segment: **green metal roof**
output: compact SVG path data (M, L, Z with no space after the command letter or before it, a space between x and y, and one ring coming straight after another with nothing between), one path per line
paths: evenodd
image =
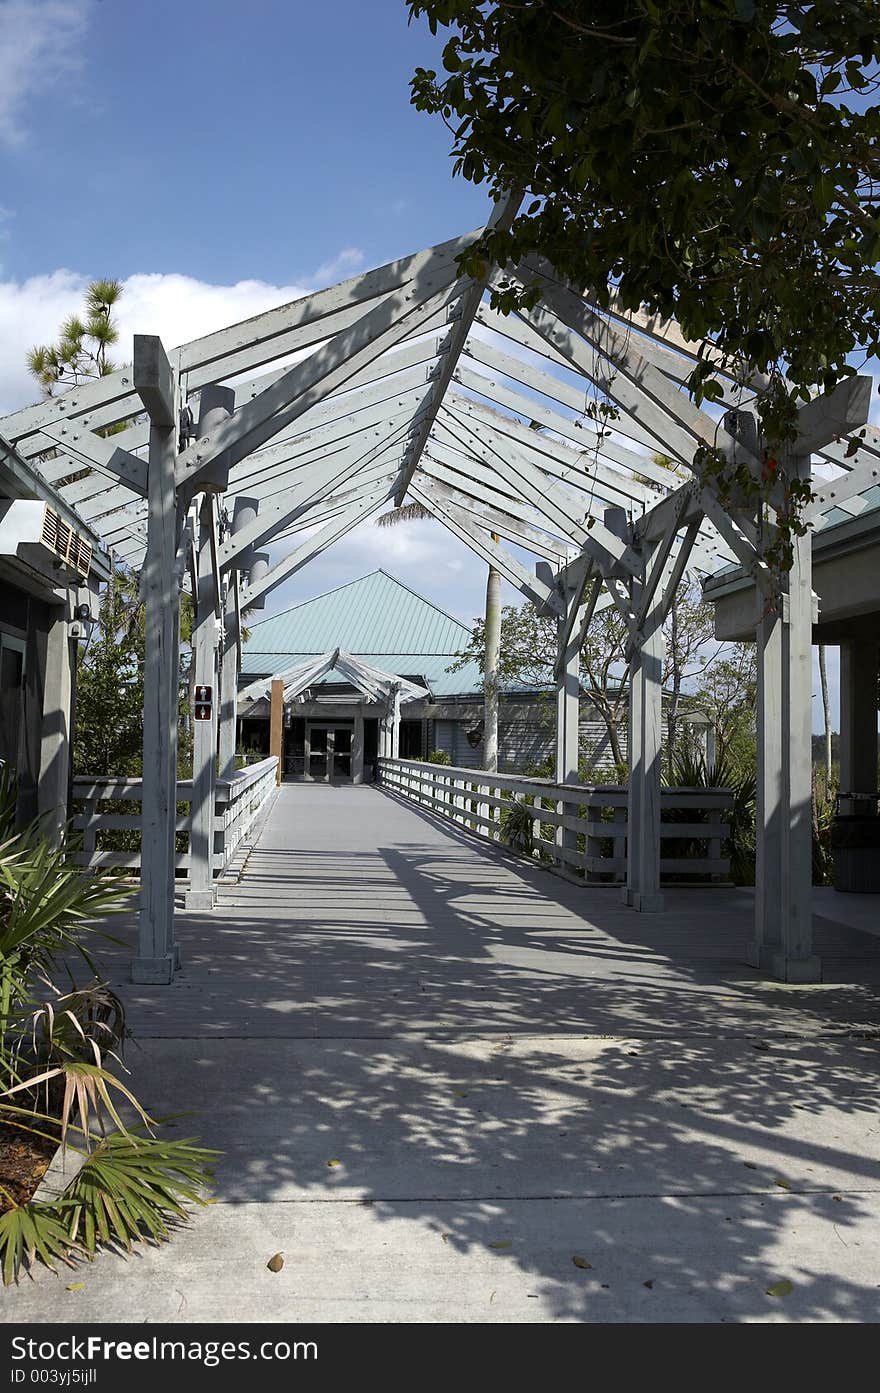
M310 657L339 647L371 665L401 676L424 676L434 695L457 695L481 690L482 678L476 663L452 674L445 672L455 654L468 646L472 630L384 571L379 570L253 625L242 655L242 683L283 671Z
M359 653L355 655L369 665L400 676L424 680L434 696L459 696L482 693L482 677L477 663L468 663L464 668L453 673L445 672L453 659L452 655L375 654ZM260 677L270 677L307 660L312 654L281 652L263 652L248 650L243 656L241 682L244 686ZM347 680L337 674L328 673L322 681L329 682Z

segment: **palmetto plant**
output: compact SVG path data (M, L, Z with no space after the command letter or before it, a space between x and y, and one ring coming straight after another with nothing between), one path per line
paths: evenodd
M56 847L45 841L36 824L0 845L0 1080L8 1060L6 1039L14 1014L30 1001L35 977L47 978L62 955L74 953L80 956L94 973L94 965L82 938L83 932L99 932L92 921L120 909L129 891L105 876L84 876L71 859L68 846Z
M6 1127L67 1146L71 1135L80 1138L78 1171L60 1195L48 1202L17 1203L0 1182L0 1273L5 1284L16 1279L22 1266L37 1260L49 1266L92 1254L101 1243L130 1248L136 1240L160 1241L170 1235L170 1223L186 1217L186 1203L200 1200L199 1189L210 1181L207 1167L214 1154L186 1141L167 1141L153 1134L154 1123L128 1086L106 1065L112 1059L121 1067L119 1051L127 1033L122 1001L100 978L62 992L52 981L63 961L78 956L95 972L83 933L106 934L97 922L122 907L129 890L105 876L87 876L72 862L70 841L58 848L44 841L37 826L14 832L14 785L0 773L0 829L6 820L0 847L0 1119ZM137 1118L137 1128L127 1127L122 1110ZM107 1135L107 1120L117 1129ZM37 1000L41 988L49 995Z
M723 757L708 765L701 753L693 749L686 749L677 753L673 759L668 782L672 787L689 788L726 788L733 793L733 803L726 816L730 829L724 854L730 857L732 878L736 884L754 883L756 793L756 777L753 772L738 770L732 761ZM669 821L694 821L697 815L691 808L669 811ZM694 848L676 838L670 845L676 848L675 854L666 849L663 855L693 853ZM707 837L711 830L707 824Z
M49 1202L12 1205L0 1217L0 1271L5 1286L16 1280L22 1267L37 1259L54 1271L57 1261L71 1265L76 1257L91 1258L100 1246L118 1246L129 1252L138 1240L158 1243L171 1237L171 1225L189 1218L185 1205L209 1203L202 1192L211 1182L211 1167L218 1154L187 1139L171 1141L133 1133L116 1132L101 1141L88 1155L62 1192Z
M534 813L532 807L524 801L513 799L502 810L500 818L500 836L505 843L527 855L531 855L533 849L534 831Z

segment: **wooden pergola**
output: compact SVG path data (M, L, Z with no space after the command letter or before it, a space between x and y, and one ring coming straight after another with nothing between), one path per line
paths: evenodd
M538 306L502 317L488 303L496 270L476 281L459 275L455 259L475 237L469 233L166 352L156 336L135 336L132 366L0 419L0 431L102 538L118 560L141 573L146 619L141 927L135 981L170 982L178 958L173 929L174 848L180 591L189 585L195 599L194 680L213 691L210 719L195 723L192 893L211 903L210 834L217 749L221 777L234 768L240 614L390 500L416 499L447 529L558 622L556 779L577 782L579 651L598 606L615 605L628 627L630 660L628 904L644 913L663 907L659 876L662 625L677 588L687 573L708 576L735 564L755 579L759 685L758 902L754 961L786 980L815 980L819 971L811 943L811 542L796 538L793 567L779 596L761 554L761 519L724 507L713 485L696 477L692 461L700 443L715 445L759 472L762 448L752 407L760 383L722 374L725 398L716 412L697 409L684 386L704 346L685 339L676 323L622 310L612 292L608 308L561 281L543 261L527 261L512 274L542 288ZM876 478L880 434L869 425L853 456L845 438L867 421L871 379L858 376L804 406L787 467L803 477L821 475L828 509L867 490ZM264 548L284 539L290 550L273 564ZM512 219L514 200L493 215Z

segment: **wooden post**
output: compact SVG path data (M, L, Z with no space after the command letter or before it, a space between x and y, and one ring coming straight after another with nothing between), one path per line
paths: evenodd
M351 768L352 784L363 784L364 768L364 720L363 713L359 710L356 714L354 720L351 760Z
M249 549L237 559L237 564L228 570L223 619L223 635L220 658L219 761L220 778L229 779L235 771L236 734L237 730L238 660L240 638L237 596L239 570L249 570L254 558ZM259 499L239 495L235 499L231 528L232 536L253 522L259 510Z
M812 785L812 537L793 537L794 560L787 579L787 615L783 614L782 637L782 711L786 713L782 755L782 791L783 795L781 901L781 946L772 963L774 975L788 982L814 982L821 979L821 964L812 951L812 830L811 807ZM810 477L810 458L796 455L790 465L791 473L803 478Z
M557 622L555 782L565 784L577 783L579 775L580 642L580 627L576 616L571 614L572 608L580 609L581 586L573 588L567 585L565 595L565 611ZM575 829L565 829L560 822L556 827L554 840L558 849L575 851L577 835ZM565 815L568 807L563 800L556 803L557 814ZM565 866L565 858L560 854L557 864Z
M646 623L650 626L641 648L640 677L643 686L642 711L642 767L643 787L641 813L640 888L633 907L643 912L655 912L663 910L664 902L660 889L662 721L662 678L665 638L658 616L653 615Z
M498 772L498 716L499 706L498 667L500 654L501 602L501 573L490 563L488 571L485 612L484 711L484 766L487 771ZM492 541L498 543L500 539L492 532Z
M635 640L631 672L630 722L628 736L630 771L628 825L628 879L624 897L626 902L641 912L659 912L665 907L660 888L660 850L661 816L660 787L662 739L662 674L665 643L659 603L655 600L650 606ZM658 548L649 546L646 550L645 583L649 581L652 556ZM633 585L633 611L638 613L643 586ZM655 564L660 564L660 558L654 556Z
M239 633L236 591L237 580L235 574L229 574L226 581L223 605L223 628L219 659L219 737L218 741L219 775L221 779L229 779L235 772L237 716L238 658Z
M75 666L75 640L70 637L70 597L68 592L63 604L52 609L52 621L47 638L46 647L39 777L37 787L37 805L43 833L56 846L61 843L62 830L69 816L68 803L71 756L73 690Z
M282 679L273 678L271 685L270 722L270 756L277 756L278 762L276 781L279 785L282 781L283 771L283 757L284 683ZM306 754L306 777L308 777L308 748Z
M758 586L757 599L762 608L756 631L757 657L757 754L755 912L755 939L747 958L754 967L770 970L774 956L781 950L782 821L783 817L782 786L783 766L782 739L783 723L782 702L782 620L779 612L780 602Z
M134 384L150 417L148 480L148 539L141 580L145 609L144 721L140 905L138 954L130 966L134 983L168 984L180 959L174 941L175 846L179 667L179 593L177 577L177 504L175 486L175 466L177 451L177 387L160 339L154 336L134 335Z
M192 638L192 655L196 686L210 686L213 695L209 720L193 720L193 781L190 820L190 887L183 900L187 909L210 909L214 907L213 861L217 744L217 650L218 628L216 613L212 552L213 546L213 499L205 494L199 515L198 570L196 615Z
M395 685L393 689L392 706L390 716L391 720L390 741L390 749L389 753L391 758L397 759L399 755L400 711L401 706L400 691L399 687Z

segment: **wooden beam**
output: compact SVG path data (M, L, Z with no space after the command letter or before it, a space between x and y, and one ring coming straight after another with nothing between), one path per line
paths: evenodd
M842 436L847 436L855 429L867 422L869 416L873 378L866 376L854 376L843 379L831 392L815 397L798 411L798 439L794 447L799 455L810 455Z
M438 410L444 397L488 282L493 267L487 267L485 274L477 280L463 281L465 288L456 308L456 317L437 366L425 414L413 432L396 487L394 497L396 506L401 506L408 487L417 466ZM485 231L509 229L522 203L522 192L510 192L497 202Z
M508 552L475 527L463 511L437 494L432 483L421 475L410 486L415 498L431 511L437 519L487 563L494 566L518 589L537 604L545 605L556 613L562 612L561 601L553 589L531 574Z

